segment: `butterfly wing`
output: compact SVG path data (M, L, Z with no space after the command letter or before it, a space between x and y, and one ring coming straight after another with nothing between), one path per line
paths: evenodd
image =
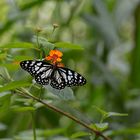
M44 61L30 60L26 60L21 62L20 63L21 68L27 71L34 77L36 82L39 84L45 85L49 84L49 80L51 76L53 70L53 66L50 64Z
M53 74L51 78L51 83L50 84L52 87L60 90L65 88L66 84L65 86L65 80L64 79L58 70L56 69Z
M67 68L59 67L58 69L58 73L59 73L62 80L65 86L71 87L72 86L81 86L85 84L86 84L86 80L83 76L76 72L72 70Z

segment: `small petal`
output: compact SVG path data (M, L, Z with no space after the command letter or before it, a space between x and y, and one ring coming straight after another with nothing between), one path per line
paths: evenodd
M51 50L49 54L49 56L45 57L45 61L46 60L50 61L50 59L52 63L55 64L58 62L61 62L63 60L61 58L63 54L61 51L57 50Z
M62 55L62 52L61 52L57 50L56 50L55 54L59 56L57 57L62 57L63 53Z
M45 60L49 60L48 61L52 59L52 57L51 56L47 56L46 58L45 56Z
M55 54L55 50L51 50L49 54L51 56L53 56Z
M57 58L56 60L57 62L61 62L63 60L61 58Z

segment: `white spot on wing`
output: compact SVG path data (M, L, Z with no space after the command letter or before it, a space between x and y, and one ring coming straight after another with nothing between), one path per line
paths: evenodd
M66 80L67 78L65 73L61 73L64 79Z
M46 74L44 72L41 76L42 79L46 77Z
M35 61L32 61L31 65L32 67L35 63Z
M68 76L68 80L70 81L71 80L71 76Z
M38 65L36 66L41 66L42 62L40 62L36 64Z
M47 70L45 74L46 74L46 77L50 76L51 74L52 69L48 69L50 70Z
M36 66L35 68L35 72L36 71L40 68Z
M71 75L72 75L72 73L69 69L68 74Z
M39 72L41 72L47 68L45 67L41 67L39 70Z

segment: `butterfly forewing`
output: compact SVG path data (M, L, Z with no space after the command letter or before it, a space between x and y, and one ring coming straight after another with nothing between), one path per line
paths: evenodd
M52 65L43 61L29 60L24 61L20 62L20 66L25 70L29 72L32 76L35 76L44 71L46 71L52 67Z
M52 70L53 65L52 67L52 65L44 61L28 60L24 61L23 60L20 64L20 65L23 69L27 71L34 77L35 77L35 81L39 84L45 85L49 84L49 80L51 76Z

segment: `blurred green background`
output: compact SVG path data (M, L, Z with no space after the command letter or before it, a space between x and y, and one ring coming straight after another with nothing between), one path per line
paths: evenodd
M68 98L75 96L75 100L65 100L58 96L47 91L48 90L33 87L30 92L37 96L38 96L40 91L44 99L65 111L70 112L85 122L100 123L105 112L116 112L129 114L128 116L114 115L110 115L102 121L108 125L104 133L114 140L140 140L140 53L140 0L23 0L0 0L0 6L1 10L0 15L0 75L1 75L0 82L1 87L7 84L9 79L16 81L27 81L32 82L32 77L26 72L19 67L19 62L28 59L39 59L39 51L34 48L37 48L36 33L37 29L42 29L39 33L39 43L46 52L57 42L68 42L72 44L76 44L84 49L67 48L67 46L58 48L63 52L63 62L65 66L74 70L82 74L87 79L87 83L85 86L73 88L74 95L70 95L69 91L67 94ZM33 108L22 108L32 106L35 104L37 106L35 112L35 120L37 131L37 140L84 140L95 139L88 136L72 137L73 134L80 131L87 131L87 130L64 116L45 108L39 104L35 103L31 100L18 95L12 90L5 90L0 93L0 140L32 140L32 123L33 121L31 113ZM53 25L54 23L60 25L53 33ZM29 86L25 88L29 90Z

